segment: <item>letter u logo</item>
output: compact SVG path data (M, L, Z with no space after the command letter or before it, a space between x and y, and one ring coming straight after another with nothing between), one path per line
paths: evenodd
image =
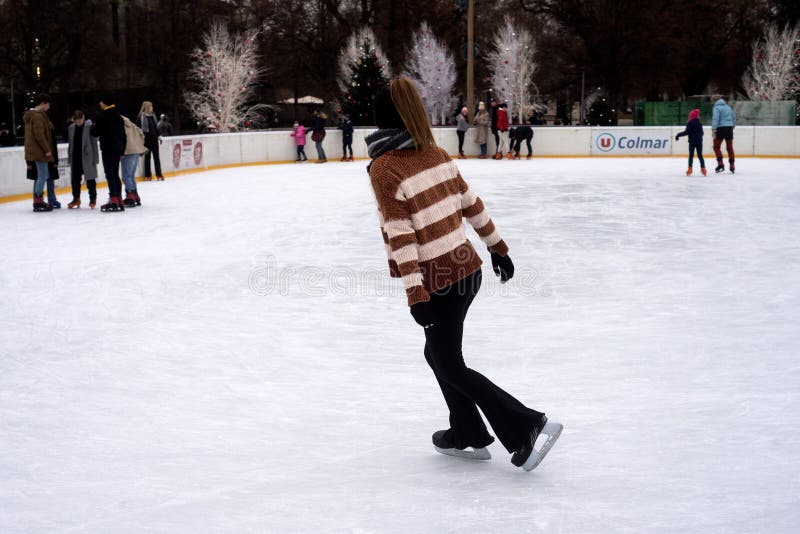
M611 139L607 137L605 138L600 139L600 144L602 148L609 148L611 145Z

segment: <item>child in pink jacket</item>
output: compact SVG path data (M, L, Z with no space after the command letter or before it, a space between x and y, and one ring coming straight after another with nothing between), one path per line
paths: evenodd
M297 148L297 157L296 162L298 163L308 161L304 150L306 142L306 131L305 127L297 122L293 123L293 132L289 135L294 138Z

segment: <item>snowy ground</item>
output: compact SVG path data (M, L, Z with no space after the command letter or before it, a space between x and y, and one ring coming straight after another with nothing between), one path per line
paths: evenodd
M789 533L800 528L800 327L800 175L797 160L740 159L738 175L685 178L683 159L544 159L527 162L459 161L464 176L481 195L511 250L518 276L502 288L489 271L468 319L464 345L467 362L528 404L565 423L564 435L543 464L531 474L514 468L497 442L490 462L476 463L438 455L430 445L430 433L447 425L445 405L422 355L422 333L409 317L400 286L389 279L364 163L266 166L214 171L140 185L143 207L112 215L82 209L33 215L28 201L0 206L0 533L350 532Z

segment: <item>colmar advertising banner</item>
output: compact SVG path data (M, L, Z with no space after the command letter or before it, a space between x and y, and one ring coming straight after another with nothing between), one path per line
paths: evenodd
M620 129L594 130L592 138L591 154L599 156L607 155L614 156L639 155L671 155L671 135L669 129L656 129L648 130L638 129L632 130Z

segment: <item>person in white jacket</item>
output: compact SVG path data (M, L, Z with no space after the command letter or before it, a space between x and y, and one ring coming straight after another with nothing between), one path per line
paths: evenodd
M122 116L123 120L126 138L126 144L124 154L121 161L122 177L125 186L126 196L124 200L125 207L135 207L141 205L141 200L138 194L135 176L140 156L146 152L144 132L126 117Z

